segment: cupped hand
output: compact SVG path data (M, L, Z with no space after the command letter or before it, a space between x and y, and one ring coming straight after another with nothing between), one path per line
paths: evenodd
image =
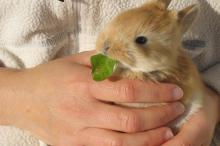
M163 145L164 146L210 146L213 136L215 129L215 127L219 120L220 98L219 96L210 90L207 89L207 95L204 102L204 106L199 112L192 116L192 117L183 127L180 131L180 133L172 139Z
M4 103L2 106L4 110L5 124L12 125L31 131L35 135L49 144L57 146L95 146L99 145L108 146L141 146L146 145L155 146L160 145L173 136L169 128L158 128L168 123L184 112L183 106L179 103L174 101L181 99L182 92L177 86L169 84L159 84L147 83L139 81L121 80L115 82L108 80L101 82L96 82L91 79L91 69L89 66L89 58L95 52L87 52L76 55L58 59L31 69L27 69L19 71L2 70L1 73L2 77L5 71L7 75L4 86L1 91ZM173 102L160 107L152 107L144 109L131 109L111 104L111 102Z

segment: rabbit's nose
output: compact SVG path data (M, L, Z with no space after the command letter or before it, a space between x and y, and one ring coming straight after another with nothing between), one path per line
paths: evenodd
M103 50L103 54L108 55L108 52L110 48L109 42L107 40L104 44Z
M110 48L111 47L106 47L103 49L103 53L104 55L108 55L108 51Z

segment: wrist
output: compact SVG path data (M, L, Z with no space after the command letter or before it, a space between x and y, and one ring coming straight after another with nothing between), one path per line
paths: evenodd
M8 125L12 124L12 119L13 115L17 112L15 108L17 107L15 98L16 100L15 90L16 90L16 86L20 86L19 85L16 81L16 77L19 71L17 70L10 69L4 68L0 68L0 125Z

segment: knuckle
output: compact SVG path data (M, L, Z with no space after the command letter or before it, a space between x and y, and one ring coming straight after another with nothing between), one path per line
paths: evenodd
M121 117L121 122L122 120L121 124L122 122L122 127L124 127L125 131L128 132L132 132L130 133L134 132L138 132L141 128L141 120L139 116L134 112L129 112L131 113L123 114Z
M121 85L118 92L120 93L118 94L124 98L126 102L133 102L135 100L134 95L134 86L132 82L128 81L127 81Z

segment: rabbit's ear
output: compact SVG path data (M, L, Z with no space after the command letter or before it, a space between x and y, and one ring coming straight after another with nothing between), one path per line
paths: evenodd
M164 7L164 9L167 9L171 2L171 0L157 0L155 1Z
M183 33L187 31L192 24L196 18L199 12L199 6L195 4L193 5L192 5L182 10L181 10L177 13L178 21L182 28L182 31Z

